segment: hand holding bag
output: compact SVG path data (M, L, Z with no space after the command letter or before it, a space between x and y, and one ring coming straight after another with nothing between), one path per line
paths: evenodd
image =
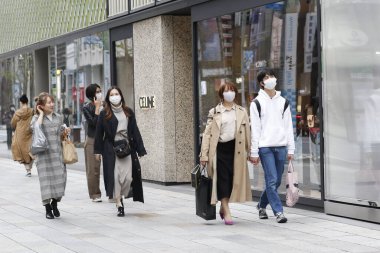
M48 151L48 142L44 133L43 134L42 126L37 122L35 122L34 125L33 130L32 141L30 149L30 152L33 156L46 151L47 149Z
M290 207L294 206L297 202L299 198L298 178L298 173L296 172L295 171L291 160L289 163L286 178L286 204L289 208Z
M215 220L216 218L216 207L215 205L211 205L212 185L212 179L207 176L207 167L205 166L201 168L201 171L198 185L195 191L196 199L196 215L206 220Z
M78 157L76 149L73 143L69 139L67 134L64 135L64 141L63 139L62 144L63 160L64 164L72 164L78 162Z

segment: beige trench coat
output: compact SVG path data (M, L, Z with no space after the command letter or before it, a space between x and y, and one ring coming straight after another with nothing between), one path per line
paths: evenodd
M233 187L229 202L241 202L252 201L252 195L247 163L248 153L250 149L250 129L249 118L246 109L236 104L236 130L235 143L234 166ZM216 150L220 134L221 118L221 104L218 104L215 108L215 115L214 112L214 107L209 111L207 124L203 136L200 157L200 161L204 161L208 162L207 168L208 174L213 180L212 189L211 205L217 204L217 179L216 156Z
M32 133L30 129L30 123L33 116L33 110L30 108L22 108L17 110L12 119L11 124L13 129L15 129L15 132L13 136L11 149L12 151L13 160L18 161L21 163L29 164L32 159L29 152L30 147L32 139Z

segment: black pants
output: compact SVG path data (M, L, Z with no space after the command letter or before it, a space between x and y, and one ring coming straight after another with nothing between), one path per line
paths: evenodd
M225 198L230 198L232 190L233 182L234 160L235 144L235 140L234 140L223 143L219 142L217 146L217 192L218 200Z
M12 139L12 130L11 128L7 129L9 128L6 129L7 135L7 143L8 149L11 149Z

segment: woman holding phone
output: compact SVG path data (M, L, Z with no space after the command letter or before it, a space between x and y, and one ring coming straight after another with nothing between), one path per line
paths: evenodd
M94 150L95 132L98 119L102 105L102 90L98 84L94 83L89 85L86 89L86 96L89 100L84 106L82 110L84 116L86 120L86 134L87 132L86 140L84 145L85 161L87 182L89 195L90 199L94 202L102 202L101 193L99 185L100 183L100 160L95 159Z
M66 173L66 167L63 162L62 147L61 141L63 134L70 134L71 129L64 125L62 116L54 112L54 100L53 96L43 91L38 97L36 108L37 110L31 121L31 129L33 133L36 127L41 127L42 130L48 142L48 148L47 150L36 155L36 164L40 185L42 202L45 207L47 219L54 219L54 217L60 217L60 213L57 207L57 203L61 201L61 199L64 195L65 191L67 174Z

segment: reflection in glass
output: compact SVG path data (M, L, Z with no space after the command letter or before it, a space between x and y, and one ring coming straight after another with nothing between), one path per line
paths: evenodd
M110 85L110 68L108 31L101 32L53 46L49 48L50 62L50 91L56 99L56 110L64 115L65 121L71 126L77 129L81 129L86 124L81 113L83 106L87 99L85 95L85 90L86 86L92 83L96 83L100 85L103 90L107 90ZM80 133L84 135L84 131Z
M19 99L22 94L26 94L29 98L33 98L35 96L34 91L34 64L33 53L24 53L11 58L6 59L0 62L0 91L1 89L0 98L0 121L4 114L9 108L11 104L15 105L16 109L20 108L19 107ZM30 105L33 106L33 99L30 99ZM0 124L4 124L1 121Z
M365 205L372 205L376 202L380 204L380 138L379 122L380 116L380 65L378 24L380 20L379 14L380 8L380 1L355 1L351 0L343 1L331 0L323 1L322 24L324 34L323 63L324 95L325 149L326 183L326 199Z
M316 40L317 12L317 4L315 0L294 0L283 2L283 1L254 8L201 21L197 23L198 68L199 100L199 130L201 134L206 124L208 111L219 102L217 90L227 79L236 83L239 91L236 102L249 110L250 101L256 96L259 89L256 79L257 74L264 69L271 68L276 71L278 82L276 89L281 91L283 96L287 98L290 102L296 139L296 160L294 165L299 174L300 187L304 196L321 199L320 184L321 184L320 173L319 92L318 85L318 53ZM249 164L253 189L262 190L264 186L264 180L261 166L254 168ZM284 184L279 191L285 192Z
M134 91L133 64L133 38L128 38L121 40L115 42L116 67L116 82L117 86L121 89L125 99L126 104L134 110L135 106Z

